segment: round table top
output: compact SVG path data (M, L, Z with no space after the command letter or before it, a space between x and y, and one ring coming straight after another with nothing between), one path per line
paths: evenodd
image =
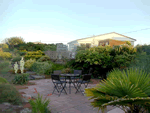
M79 74L59 74L62 76L79 76Z

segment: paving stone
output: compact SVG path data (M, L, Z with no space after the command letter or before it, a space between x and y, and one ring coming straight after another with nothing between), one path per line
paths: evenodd
M35 79L41 79L45 78L45 76L33 75L30 76L33 77Z

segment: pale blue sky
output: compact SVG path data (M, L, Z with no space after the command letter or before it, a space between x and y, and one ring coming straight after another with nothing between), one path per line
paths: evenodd
M40 41L46 43L59 43L61 42L66 44L68 42L77 39L84 38L89 36L102 34L111 32L115 32L123 34L127 32L134 31L147 28L150 28L150 0L0 0L0 43L3 39L15 36L21 36L27 42ZM145 43L150 44L150 29L126 34L125 35L137 39L134 45L138 44Z

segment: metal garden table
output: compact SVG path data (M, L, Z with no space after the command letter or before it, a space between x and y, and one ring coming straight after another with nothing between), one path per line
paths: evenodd
M66 78L69 77L69 94L71 94L71 84L72 82L76 90L78 90L71 78L72 77L77 77L81 75L78 74L60 74L60 75L65 77L65 80L66 82Z

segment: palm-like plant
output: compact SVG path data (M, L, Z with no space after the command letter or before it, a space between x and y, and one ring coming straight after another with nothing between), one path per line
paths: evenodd
M99 111L101 109L103 113L104 111L104 110L108 105L117 106L124 110L125 112L126 113L139 113L150 110L150 79L149 74L145 73L143 70L139 69L136 69L130 68L122 71L118 70L120 69L115 69L109 73L107 80L103 80L102 83L98 84L95 88L91 88L85 89L86 96L90 96L92 97L88 99L94 99L93 103L92 101L91 103L93 107L99 107Z

